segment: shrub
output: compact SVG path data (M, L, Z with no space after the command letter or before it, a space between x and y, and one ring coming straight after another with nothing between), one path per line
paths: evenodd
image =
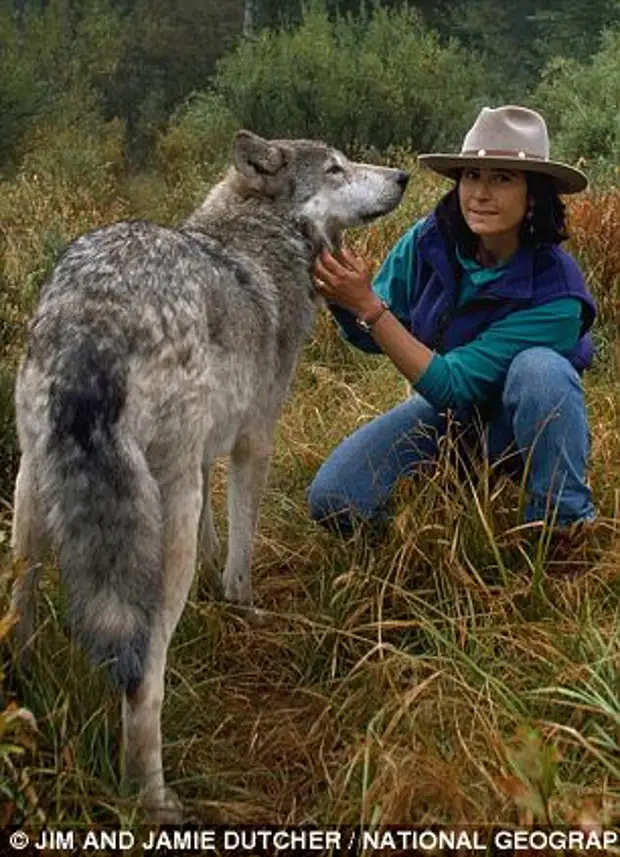
M579 196L569 202L569 223L571 238L567 248L578 258L586 274L589 285L597 301L598 315L594 331L598 353L598 365L612 378L617 376L620 365L615 366L619 338L620 304L618 297L620 282L620 244L619 237L620 211L620 191L604 193L590 193Z
M12 167L19 156L22 141L27 131L32 116L39 109L42 95L41 88L31 64L21 62L17 33L12 16L7 9L1 9L0 14L0 43L3 47L0 51L0 116L2 116L2 133L0 137L0 164L3 168Z
M618 175L617 165L620 161L620 115L617 108L620 103L620 28L608 30L604 35L600 51L584 64L562 57L550 62L543 73L542 80L535 93L534 101L544 112L553 136L554 154L573 162L579 161L594 178L603 171L603 178L617 181Z
M211 181L228 163L232 136L239 126L239 121L219 95L209 92L195 94L172 115L167 131L160 138L156 147L156 159L159 170L170 183L193 181Z
M243 40L236 51L220 60L213 89L240 123L265 136L321 137L350 151L371 145L381 150L396 143L417 150L458 144L466 127L488 95L480 89L480 81L486 79L479 60L452 41L442 46L436 33L426 29L415 10L406 8L396 11L377 8L370 17L330 20L326 12L317 6L306 11L299 26L291 30L263 31L255 38Z
M44 174L54 180L77 187L94 188L108 176L117 177L123 170L124 126L119 120L105 122L94 112L82 112L79 116L66 109L61 117L41 120L34 126L27 139L27 150L22 160L22 166L25 173L40 175Z
M56 141L52 133L45 142L52 143L56 155L63 153L66 165L81 160L84 147L81 132L85 127L91 129L93 119L101 120L105 91L110 85L117 67L124 37L120 15L103 0L88 0L81 4L72 4L62 0L51 0L44 4L23 4L22 15L11 14L7 9L0 11L0 105L3 121L3 138L0 144L0 163L9 168L18 168L24 154L38 148L39 141L37 133L31 136L34 128L44 125L61 132L69 130L76 145L65 151L67 138Z

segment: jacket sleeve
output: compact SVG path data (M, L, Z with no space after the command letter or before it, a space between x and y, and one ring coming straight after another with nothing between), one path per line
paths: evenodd
M415 261L417 236L425 219L416 222L398 241L391 250L374 278L372 286L374 292L388 304L392 313L409 329L409 309L415 284ZM353 313L328 302L328 307L339 327L342 335L350 344L368 353L383 353L371 335L361 330L357 324Z
M581 324L581 304L575 298L562 298L539 307L515 312L492 325L474 340L443 355L435 354L421 378L414 385L416 390L437 408L458 408L482 404L500 395L511 362L518 353L529 347L546 347L563 354L569 353L578 340Z

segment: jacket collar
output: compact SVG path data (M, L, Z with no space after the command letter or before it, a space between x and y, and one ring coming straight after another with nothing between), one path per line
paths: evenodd
M507 266L504 275L479 289L478 296L517 301L529 301L533 298L534 248L521 247ZM439 228L435 214L430 213L421 231L418 242L419 251L423 259L431 265L444 283L452 289L457 288L445 240Z

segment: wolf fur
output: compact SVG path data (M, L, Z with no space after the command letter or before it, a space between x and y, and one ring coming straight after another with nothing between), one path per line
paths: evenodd
M18 635L25 650L34 633L32 596L42 540L48 536L58 555L61 579L68 596L70 630L96 663L106 663L123 697L124 770L143 787L147 804L164 818L177 817L176 803L163 787L160 720L167 648L186 601L201 544L202 559L213 564L218 549L209 496L209 474L215 456L229 456L228 496L229 542L222 584L226 599L248 606L252 601L250 570L253 537L275 429L300 350L312 324L317 303L311 272L318 251L338 246L341 230L385 214L399 203L408 177L402 171L351 162L340 152L316 141L266 140L243 130L234 137L232 167L187 221L176 230L145 222L121 222L83 235L66 248L42 291L16 384L16 416L22 456L15 489L12 543L14 555L27 569L15 584L14 601L20 616Z

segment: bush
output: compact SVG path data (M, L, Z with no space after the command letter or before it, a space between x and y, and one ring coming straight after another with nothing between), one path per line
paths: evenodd
M18 168L25 153L37 147L38 139L32 140L33 129L44 125L71 132L75 144L70 151L63 152L67 139L58 141L55 148L57 154L63 153L67 164L80 159L83 147L82 130L91 127L93 116L99 122L103 114L104 94L111 84L118 64L124 37L120 16L103 0L88 0L81 4L72 4L62 0L51 0L40 8L35 4L26 4L22 15L11 14L6 10L0 12L0 106L3 122L3 138L0 144L0 163L8 170ZM44 143L54 143L54 133Z
M211 182L229 161L231 142L234 132L239 128L239 121L218 95L207 92L195 94L173 114L167 130L158 141L156 148L156 159L158 168L167 180L172 183L192 181Z
M602 172L607 180L618 178L617 165L620 161L620 115L617 108L620 103L620 28L604 33L601 50L583 65L570 59L558 58L550 62L543 73L542 80L535 93L535 103L545 113L554 142L554 154L572 162L579 161L595 179Z
M481 62L453 41L442 47L436 34L426 29L414 9L394 11L378 8L371 17L330 20L326 12L316 6L305 12L299 27L288 31L263 31L255 38L243 40L236 51L220 60L214 83L215 92L240 124L269 137L318 137L352 152L370 145L382 150L393 144L417 150L459 145L465 129L488 97L480 88L480 80L486 80Z
M0 51L0 115L2 119L2 133L0 137L0 165L3 169L12 168L18 159L22 141L27 131L32 117L40 108L42 94L40 82L36 78L32 64L20 62L20 48L13 19L7 8L0 11L0 43L2 47Z
M24 173L39 175L43 174L52 179L78 187L97 187L107 175L115 178L123 172L124 126L118 119L106 123L94 112L83 112L72 121L68 107L62 116L39 121L28 135L25 153L21 161Z
M578 195L569 202L569 229L571 237L567 249L575 254L586 273L589 285L597 301L598 315L594 330L598 355L597 366L599 372L613 380L620 369L620 362L616 365L619 343L620 304L618 300L618 286L620 282L620 243L618 239L618 225L620 221L620 191L604 193L590 193Z

